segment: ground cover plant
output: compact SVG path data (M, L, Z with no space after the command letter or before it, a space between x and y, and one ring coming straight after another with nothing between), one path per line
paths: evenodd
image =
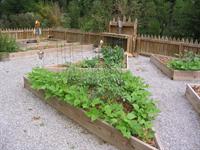
M98 119L105 121L117 129L122 133L124 137L130 138L131 136L135 136L142 140L151 144L153 143L154 133L152 129L152 121L158 113L155 103L150 97L150 92L147 91L148 85L144 83L140 77L133 76L130 71L124 72L114 69L102 69L94 71L86 69L86 70L79 69L75 67L69 67L65 72L61 72L57 73L53 72L49 72L48 70L37 68L28 74L28 79L31 84L33 89L41 90L45 90L45 96L47 100L51 97L58 97L60 101L63 101L72 105L75 107L85 110L87 116L91 118L92 122Z
M167 65L169 65L167 66L175 70L179 70L192 71L200 71L200 55L198 55L192 52L193 51L189 51L185 53L181 58L170 60Z
M5 52L13 52L17 51L19 47L18 46L15 39L10 37L6 35L4 35L0 33L0 53Z
M77 67L86 68L109 68L114 67L121 68L125 67L124 60L125 59L124 52L123 48L116 46L113 48L109 46L108 46L101 48L101 54L91 59L87 59L82 61L76 65Z

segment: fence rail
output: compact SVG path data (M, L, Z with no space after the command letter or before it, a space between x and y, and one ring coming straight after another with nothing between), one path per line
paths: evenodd
M176 54L182 54L186 50L192 51L196 53L200 54L200 44L196 39L195 41L191 39L179 39L168 37L164 37L145 35L137 35L139 36L123 34L109 33L99 33L83 32L79 30L65 29L55 30L57 29L42 29L42 38L46 38L50 35L51 35L56 39L62 39L67 41L68 42L79 42L83 44L91 44L98 45L100 40L104 40L104 43L108 45L120 45L126 50L132 53L135 52L142 54L149 55L154 54L158 54L170 56L176 56ZM4 30L0 30L1 34L6 34L18 40L23 39L27 39L34 38L33 29L6 29Z

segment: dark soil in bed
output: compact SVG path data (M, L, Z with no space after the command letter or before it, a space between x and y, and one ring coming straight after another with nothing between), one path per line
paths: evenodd
M192 87L196 93L200 96L200 86L198 85L196 85Z

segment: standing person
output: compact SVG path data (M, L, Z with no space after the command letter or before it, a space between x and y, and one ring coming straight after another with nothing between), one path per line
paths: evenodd
M36 37L37 42L41 41L40 40L39 35L40 37L41 33L40 23L37 19L35 22L35 24L34 33Z

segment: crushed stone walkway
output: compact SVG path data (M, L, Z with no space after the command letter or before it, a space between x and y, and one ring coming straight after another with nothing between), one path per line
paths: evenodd
M23 88L23 76L32 70L32 68L42 64L45 65L63 63L65 59L73 61L93 56L92 52L83 52L78 54L69 55L65 58L59 58L57 54L48 54L45 58L43 63L40 62L36 56L4 62L0 62L0 150L71 150L115 150L116 148L104 142L94 135L90 133L46 104L45 104L28 91ZM155 122L155 128L160 138L162 144L165 150L200 150L200 117L194 110L188 101L184 98L185 84L190 82L180 81L172 81L163 74L149 62L149 58L140 56L137 58L129 58L130 70L136 75L143 77L148 84L150 84L150 90L154 99L158 100L158 106L161 111Z
M158 69L154 65L150 63L150 58L146 57L139 56L138 58L130 58L129 60L130 66L130 70L136 75L144 78L145 82L150 85L150 90L152 94L153 99L158 100L158 106L160 110L160 113L155 122L155 128L160 140L162 145L165 150L200 150L200 116L194 110L192 106L187 100L185 96L184 96L187 83L197 83L197 81L174 81L170 79L166 76Z

